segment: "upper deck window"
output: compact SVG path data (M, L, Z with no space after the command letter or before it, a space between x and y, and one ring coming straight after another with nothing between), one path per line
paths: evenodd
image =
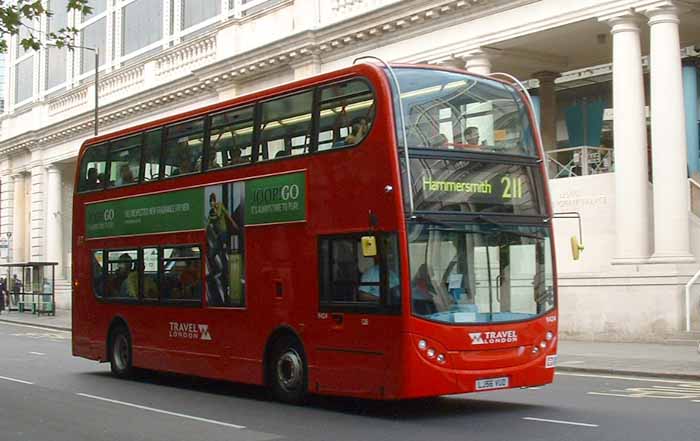
M110 150L110 158L108 186L113 186L117 187L132 184L138 182L140 170L142 134L133 136L113 141Z
M372 92L367 83L361 80L352 80L346 82L338 83L325 87L321 90L320 107L320 119L318 141L318 150L327 150L332 148L350 146L359 144L367 135L373 121L374 109L374 101Z
M534 138L527 111L519 93L510 86L497 81L444 71L412 68L396 68L395 72L400 84L406 134L409 148L415 147L488 152L533 156L537 155ZM399 145L404 144L400 130L398 134ZM397 126L401 125L401 119L397 117Z
M81 165L79 191L89 191L103 188L106 178L107 154L107 149L108 145L106 143L91 147L86 151L82 159Z
M241 109L237 109L217 114L211 116L211 126L209 138L207 169L213 169L238 165L250 162L253 142L254 114L254 107L250 106Z
M201 162L203 148L204 134L204 119L201 118L166 127L167 138L165 149L163 177L169 177L194 173L201 171Z
M258 161L308 153L311 142L313 91L309 90L301 93L280 98L262 103L261 108L261 120L259 128L260 149L258 155Z

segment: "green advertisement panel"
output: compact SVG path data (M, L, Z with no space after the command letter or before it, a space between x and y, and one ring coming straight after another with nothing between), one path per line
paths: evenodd
M245 194L246 225L255 225L288 222L306 221L306 185L304 172L293 173L246 181Z
M115 236L205 229L204 202L204 188L196 188L140 197L136 197L88 205L86 209L86 234L88 239Z

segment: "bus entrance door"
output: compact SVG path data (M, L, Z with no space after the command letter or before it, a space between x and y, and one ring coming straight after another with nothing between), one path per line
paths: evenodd
M317 377L318 383L309 385L321 392L338 392L376 397L382 397L384 388L385 374L388 366L387 341L383 322L386 318L373 314L334 312L318 313L318 325L316 356L319 369Z

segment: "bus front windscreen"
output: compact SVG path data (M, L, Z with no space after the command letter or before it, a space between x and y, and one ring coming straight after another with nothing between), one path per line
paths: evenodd
M396 68L395 72L400 86L403 111L403 118L397 118L399 146L404 143L400 125L403 120L409 148L447 149L486 152L537 157L534 138L526 107L520 94L509 85L490 79L452 72L420 68Z
M460 324L505 322L525 320L548 312L554 308L554 294L551 247L549 229L545 227L506 225L488 222L463 224L435 222L410 222L408 228L410 259L412 312L417 316L439 322Z

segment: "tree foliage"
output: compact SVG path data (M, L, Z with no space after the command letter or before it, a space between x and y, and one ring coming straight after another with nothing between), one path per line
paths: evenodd
M24 50L32 49L37 50L42 46L42 31L34 24L43 17L50 17L54 14L45 8L42 0L17 0L13 2L0 0L0 47L0 53L8 52L7 41L6 37L14 35L23 35L19 43ZM45 34L46 40L58 47L71 46L77 28L68 26ZM68 0L66 6L67 12L74 11L83 14L89 14L93 10L88 4L89 0Z

